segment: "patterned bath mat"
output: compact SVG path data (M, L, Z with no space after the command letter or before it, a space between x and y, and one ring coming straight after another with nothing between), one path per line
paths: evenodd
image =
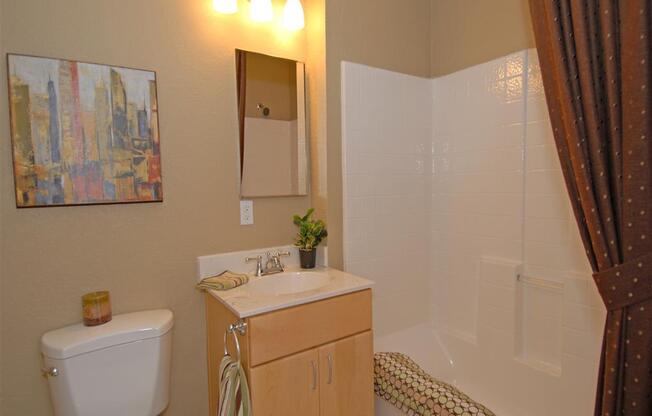
M406 355L399 353L376 353L374 357L375 361L374 387L376 395L387 401L408 415L431 416L495 416L495 414L482 405L474 401L454 387L435 378L427 373Z

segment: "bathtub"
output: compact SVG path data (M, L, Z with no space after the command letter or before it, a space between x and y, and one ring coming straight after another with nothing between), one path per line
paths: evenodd
M429 373L442 380L452 383L453 365L448 353L444 349L434 330L431 329L429 325L423 324L387 335L376 337L374 341L374 348L376 352L400 352L408 355L424 369ZM386 401L375 396L375 416L400 416L405 414Z
M422 324L388 334L375 336L375 352L400 352L408 355L426 371L436 378L455 386L476 401L486 406L498 416L586 416L593 414L595 385L596 363L590 361L582 363L578 357L568 357L564 362L570 370L562 373L555 373L513 355L508 351L499 352L487 344L500 342L494 339L471 340L443 330L435 330L430 324ZM376 416L399 416L404 414L382 399L376 397Z
M531 416L524 413L511 413L499 402L498 397L491 397L477 388L473 388L473 392L467 390L457 377L456 371L460 370L453 359L450 353L446 348L444 342L445 337L428 324L422 324L416 326L385 335L377 336L374 341L374 348L376 352L400 352L409 356L431 375L438 379L455 386L475 400L485 405L499 416ZM401 416L405 414L381 398L375 397L375 416Z

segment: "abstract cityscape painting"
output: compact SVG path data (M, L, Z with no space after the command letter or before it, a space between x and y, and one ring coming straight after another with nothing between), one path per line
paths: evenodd
M8 54L9 92L15 187L17 208L33 207L162 201L162 184L156 76L155 72L74 61Z

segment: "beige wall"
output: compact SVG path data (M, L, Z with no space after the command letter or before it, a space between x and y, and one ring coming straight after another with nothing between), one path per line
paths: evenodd
M329 0L326 4L327 86L328 154L328 194L329 262L336 267L342 267L342 176L341 103L340 94L341 72L341 60L350 61L410 74L421 76L429 76L430 72L430 0L397 1L393 0Z
M326 114L327 110L326 99L326 69L325 8L325 0L309 0L309 7L305 9L307 55L306 66L306 91L311 100L306 109L306 117L308 121L309 132L310 164L310 182L311 204L315 209L315 214L317 218L327 219L327 125Z
M446 74L524 49L535 47L529 13L528 0L432 0L431 21L431 75L434 77Z
M309 197L258 199L254 203L256 225L244 227L239 226L236 95L234 53L235 47L305 61L305 31L294 34L249 22L245 12L235 16L218 15L211 10L211 0L1 0L1 51L60 57L157 70L165 202L154 204L52 208L16 210L14 206L6 86L0 81L0 194L4 197L0 203L2 296L1 301L3 415L47 415L51 412L45 380L40 375L39 337L47 330L80 321L80 294L95 289L110 289L115 313L162 307L172 308L175 316L171 404L168 415L202 415L207 413L204 311L201 295L194 288L197 255L289 243L295 231L290 216L309 207Z

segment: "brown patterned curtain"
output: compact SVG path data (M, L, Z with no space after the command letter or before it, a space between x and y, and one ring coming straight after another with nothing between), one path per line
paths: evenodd
M553 131L566 183L588 258L594 271L594 278L608 311L603 344L595 416L652 416L652 194L652 104L650 92L652 84L650 28L652 7L650 0L530 0L531 12Z
M236 68L237 90L238 117L239 125L239 139L240 161L240 179L242 183L244 164L245 138L246 97L246 85L247 61L246 56L247 52L239 50L236 50Z

